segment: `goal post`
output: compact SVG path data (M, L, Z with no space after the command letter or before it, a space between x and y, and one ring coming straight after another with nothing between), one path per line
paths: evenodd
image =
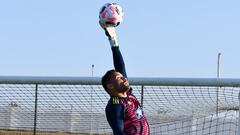
M109 96L101 86L100 77L40 77L6 76L0 76L0 132L46 132L48 133L57 131L67 133L90 134L111 134L112 132L107 122L105 115L105 107L108 101ZM129 78L130 84L132 85L134 94L143 105L144 110L149 122L151 130L151 135L163 135L172 134L170 135L201 134L207 135L214 134L239 135L240 120L239 105L240 79L221 79L218 81L214 78ZM216 107L218 107L220 112L216 113ZM215 97L217 92L219 97Z

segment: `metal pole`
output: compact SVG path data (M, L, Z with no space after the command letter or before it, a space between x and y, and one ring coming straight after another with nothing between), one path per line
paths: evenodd
M33 135L36 135L37 121L37 110L38 104L37 106L38 100L38 84L36 84L35 89L35 107L34 120L34 131Z
M219 96L220 82L220 74L219 76L220 72L220 59L221 53L218 53L217 68L217 84L218 86L217 87L216 98L217 96L216 101L216 114L218 117L219 109Z
M91 116L90 123L90 135L94 134L92 133L93 125L93 100L92 102L93 98L93 89L91 89L91 114L90 118ZM94 76L94 64L92 64L92 70L91 75L93 79Z
M240 135L240 91L238 96L239 102L239 107L238 111L239 115L238 118L239 116L238 123L238 135Z
M91 74L93 78L94 74L94 64L92 64L92 72L91 73L93 74Z
M144 94L144 85L141 85L141 104L143 108L143 104Z

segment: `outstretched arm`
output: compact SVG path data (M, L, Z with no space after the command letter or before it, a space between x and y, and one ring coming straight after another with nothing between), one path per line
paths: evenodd
M119 47L112 47L113 60L114 64L115 70L119 72L125 77L127 78L126 69L125 68L125 64L123 58L119 49Z
M116 71L120 72L123 76L127 78L127 74L126 72L125 65L121 52L119 48L117 37L116 30L115 32L115 27L107 27L103 29L105 30L105 32L108 37L111 47L113 56L113 60L114 66Z

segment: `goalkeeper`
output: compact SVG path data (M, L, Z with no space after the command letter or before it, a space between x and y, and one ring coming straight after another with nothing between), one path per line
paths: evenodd
M105 31L110 43L113 56L113 59L115 70L108 70L102 78L102 85L107 93L111 96L105 109L106 113L107 120L113 131L114 135L149 135L150 133L148 122L146 118L142 109L141 105L137 99L132 93L132 89L130 86L128 81L124 63L118 44L115 29L115 27L107 27L100 23L100 24Z

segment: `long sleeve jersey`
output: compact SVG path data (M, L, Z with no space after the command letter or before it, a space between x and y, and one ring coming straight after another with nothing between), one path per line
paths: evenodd
M145 116L142 108L141 105L137 99L132 93L132 89L131 87L128 93L127 92L127 97L111 97L106 107L106 113L107 119L110 125L113 130L114 135L148 135L150 134L148 122L146 117ZM124 61L120 51L118 47L112 47L113 58L115 70L119 72L125 77L127 78Z

